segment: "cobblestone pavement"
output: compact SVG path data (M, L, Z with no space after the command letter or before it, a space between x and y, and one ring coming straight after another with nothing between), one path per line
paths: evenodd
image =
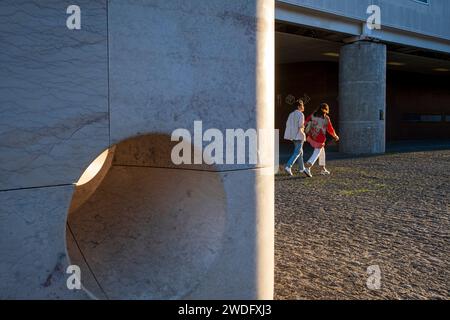
M363 158L343 159L330 161L327 166L333 175L325 177L320 175L317 167L311 180L301 175L292 178L280 173L276 178L275 186L276 244L275 299L450 299L450 150L394 154ZM381 289L369 290L366 284L368 278L367 267L377 264L381 271Z

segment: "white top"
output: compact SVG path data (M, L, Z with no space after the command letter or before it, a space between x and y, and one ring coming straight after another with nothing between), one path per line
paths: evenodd
M304 131L304 114L298 110L295 110L290 114L286 123L286 129L284 137L285 140L296 140L305 141L306 137Z

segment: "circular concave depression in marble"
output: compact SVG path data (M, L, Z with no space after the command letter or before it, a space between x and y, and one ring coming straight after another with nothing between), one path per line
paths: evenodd
M67 248L71 263L80 265L82 287L95 298L104 299L174 299L186 297L197 287L216 259L220 250L225 226L225 195L219 173L209 171L177 169L168 164L165 155L172 145L169 135L148 135L126 140L110 149L103 166L95 177L88 182L76 187L68 219L67 236Z

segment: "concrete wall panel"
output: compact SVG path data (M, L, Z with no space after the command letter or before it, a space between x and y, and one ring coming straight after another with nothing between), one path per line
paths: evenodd
M447 40L450 40L450 21L448 17L450 14L450 3L446 0L430 0L428 5L412 0L319 0L279 0L276 2L292 4L298 6L321 11L347 18L356 19L365 22L369 16L366 12L368 6L373 4L380 6L382 15L382 25L402 30L430 36Z

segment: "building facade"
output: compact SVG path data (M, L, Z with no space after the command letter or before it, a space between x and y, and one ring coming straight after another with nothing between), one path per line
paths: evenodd
M340 1L315 1L289 0L276 2L276 59L277 63L276 92L276 126L283 130L283 120L291 109L285 102L285 97L291 95L298 97L308 96L311 100L306 112L312 112L321 101L328 102L332 107L332 117L341 134L340 151L347 153L382 153L385 149L385 141L409 139L450 139L450 92L449 88L450 78L450 3L444 0ZM379 8L380 28L370 29L366 23Z

